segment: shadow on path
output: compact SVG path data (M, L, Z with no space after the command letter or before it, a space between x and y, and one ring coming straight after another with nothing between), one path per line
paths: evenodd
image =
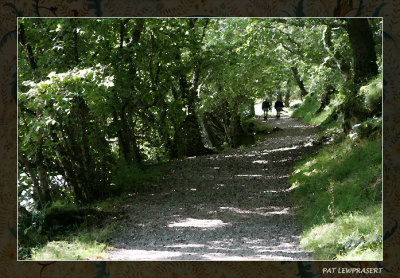
M279 119L269 119L264 123L272 128L277 126L283 129L269 135L265 141L246 149L229 151L214 155L183 159L169 163L169 173L156 185L162 189L158 192L141 195L128 209L129 218L122 233L110 243L115 247L109 251L109 260L304 260L309 259L308 253L300 248L298 244L300 231L294 222L293 209L289 196L290 192L288 181L294 163L306 154L315 152L316 148L311 142L318 129L307 126L294 119L283 117Z

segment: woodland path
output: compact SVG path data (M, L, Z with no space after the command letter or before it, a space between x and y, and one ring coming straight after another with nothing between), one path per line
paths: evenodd
M305 125L293 118L283 117L279 119L270 118L264 123L271 127L278 127L283 129L270 133L264 141L245 149L233 150L213 155L177 160L168 164L169 173L153 185L163 189L136 196L132 204L127 204L127 214L129 218L121 234L109 243L115 247L108 251L109 260L265 260L308 260L310 255L299 247L299 235L301 230L295 225L288 180L295 162L299 160L306 154L316 152L318 148L311 143L316 139L317 128Z

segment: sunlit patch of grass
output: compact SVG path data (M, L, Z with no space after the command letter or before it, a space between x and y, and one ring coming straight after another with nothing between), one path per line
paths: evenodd
M369 211L371 206L380 206L382 195L382 163L381 138L369 139L354 141L342 138L331 145L326 146L316 155L308 158L297 164L290 180L293 190L292 196L297 207L297 218L300 224L307 232L302 238L314 238L322 248L317 248L314 243L303 243L309 248L312 244L312 249L317 250L314 254L314 259L324 259L342 256L350 256L349 254L356 256L366 256L365 252L360 253L358 249L353 252L351 245L330 242L325 244L323 240L329 240L323 234L325 229L337 230L346 226L345 219L351 219L351 230L362 230L365 225L356 219L367 219L371 215ZM365 238L376 232L362 232ZM369 253L374 253L378 249L370 249ZM379 220L370 223L378 226ZM354 238L359 237L355 233Z
M105 258L102 250L107 246L110 240L118 235L124 228L126 224L125 215L122 209L124 205L134 202L134 194L126 194L94 203L80 208L72 204L66 204L64 207L62 202L55 203L49 210L49 212L56 211L64 212L63 209L65 206L65 213L77 213L86 212L91 214L82 215L82 223L72 223L68 226L52 226L42 229L43 234L37 233L37 231L29 231L31 237L36 235L41 236L41 241L29 245L25 242L19 249L19 259L26 260L68 260L72 259L77 260ZM73 259L71 254L67 251L76 247L78 251ZM81 251L86 249L90 252ZM63 256L64 249L67 250ZM24 235L21 231L20 234Z
M341 260L382 260L382 218L381 205L376 205L362 214L357 212L353 213L348 213L338 217L331 223L316 225L303 233L301 241L301 245L305 248L313 251L314 258L324 260L330 260L334 259Z
M40 247L32 249L30 260L102 260L107 259L106 251L105 251L108 246L107 242L118 235L124 227L124 221L113 221L111 219L98 226L89 225L86 228L84 224L76 228L73 235L62 236L59 238L55 239Z
M383 256L381 247L375 250L370 249L362 250L352 250L349 252L343 255L339 255L335 258L338 260L348 261L353 260L362 261L360 260L367 261L378 261L382 260L382 256Z
M310 94L305 97L304 101L291 115L291 117L300 118L304 123L312 125L321 126L325 128L340 126L340 122L333 120L332 116L335 112L340 102L333 99L331 100L330 104L325 107L320 113L316 113L322 103L317 94Z
M105 244L101 243L97 243L96 241L90 242L85 242L77 240L72 241L53 241L49 242L43 247L39 249L33 250L32 255L32 260L103 260L107 258L105 251Z
M304 123L311 124L311 120L315 117L315 111L317 111L320 105L320 101L318 99L316 94L310 94L306 96L304 100L298 108L292 113L292 117L299 118L303 119Z

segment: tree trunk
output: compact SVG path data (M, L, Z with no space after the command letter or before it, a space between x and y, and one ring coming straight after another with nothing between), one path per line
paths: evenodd
M18 160L24 168L24 169L29 176L32 180L33 184L33 196L34 200L38 202L38 209L41 209L44 205L45 203L42 192L41 193L40 183L37 176L36 170L34 166L31 162L27 160L23 154L19 154L18 159Z
M301 97L304 96L306 96L308 93L305 88L304 86L303 79L302 81L299 75L298 70L298 69L294 67L291 67L291 69L293 73L295 79L301 92Z
M238 110L239 102L236 102L233 107L231 113L230 123L229 128L229 135L231 139L230 142L231 147L237 147L243 144L243 140L245 135L245 133L241 124L240 117Z
M351 18L347 20L347 30L349 37L353 53L354 63L354 79L355 83L361 84L366 82L372 77L378 74L378 67L376 61L375 43L373 37L373 35L368 22L368 19L364 18L359 19L357 18Z
M19 40L22 45L26 51L27 53L28 60L30 64L31 69L34 71L38 68L34 55L32 50L32 46L26 41L25 30L24 24L22 23L21 22L18 29L19 33Z
M141 155L137 140L137 138L134 130L134 126L128 125L129 138L130 146L130 150L132 154L133 163L136 164L140 164L142 161L142 155Z
M196 91L198 84L199 73L196 69L194 75L193 88L189 90L189 85L185 77L181 74L179 78L179 89L180 95L184 102L187 106L187 114L184 121L182 126L183 128L184 153L184 155L189 156L194 156L201 155L206 153L206 149L203 144L202 140L201 131L197 118L196 105Z
M124 160L128 164L141 164L142 158L137 142L137 138L135 134L134 127L130 123L127 117L128 116L125 110L124 105L121 110L117 115L117 111L113 111L112 116L113 114L113 121L115 126L117 130L117 134L119 150L119 157Z
M90 145L88 135L91 133L88 129L88 123L89 119L88 115L89 109L84 99L80 95L77 99L77 112L81 120L79 121L80 129L80 135L82 142L80 146L82 153L82 163L86 186L88 186L87 190L91 192L92 190L92 183L95 183L96 181L94 176L98 176L94 173L95 169L92 157L90 153Z
M41 199L42 205L44 205L49 202L51 202L50 188L49 185L48 171L46 170L44 165L43 148L43 137L41 136L38 143L38 146L36 154L35 162L36 168L38 172L38 177L40 185L39 195L41 195Z
M290 98L291 94L289 90L288 90L285 95L285 98L284 103L285 107L289 107L290 103Z
M335 62L337 67L340 71L343 78L346 82L351 76L351 70L350 61L345 60L338 51L336 52L334 51L331 38L332 36L332 26L328 25L324 31L323 34L323 41L324 47L331 57Z
M325 92L321 98L321 104L319 108L316 112L317 114L322 112L325 108L326 106L330 104L331 97L335 91L333 88L328 88L326 92Z
M253 99L251 99L249 105L249 109L250 111L249 116L251 117L255 117L255 103Z
M58 119L62 133L66 132L67 136L63 135L62 142L54 131L50 133L53 144L54 143L55 147L54 151L62 169L64 170L63 176L66 181L71 188L73 195L74 201L81 204L89 201L85 186L87 182L85 178L83 179L82 171L80 170L83 166L78 163L81 163L81 154L80 149L73 143L76 141L74 136L69 127L64 125L60 119Z
M185 119L185 120L183 124L184 133L185 155L188 156L195 156L202 155L206 153L206 149L203 144L199 125L195 114L189 114Z

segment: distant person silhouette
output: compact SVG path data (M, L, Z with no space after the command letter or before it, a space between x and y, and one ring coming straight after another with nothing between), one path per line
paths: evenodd
M281 100L278 99L275 103L274 107L275 107L277 115L276 113L276 117L277 119L280 118L280 113L283 109L284 106Z
M267 120L268 118L268 110L272 109L271 108L270 104L267 99L262 103L262 109L264 112L264 120Z

